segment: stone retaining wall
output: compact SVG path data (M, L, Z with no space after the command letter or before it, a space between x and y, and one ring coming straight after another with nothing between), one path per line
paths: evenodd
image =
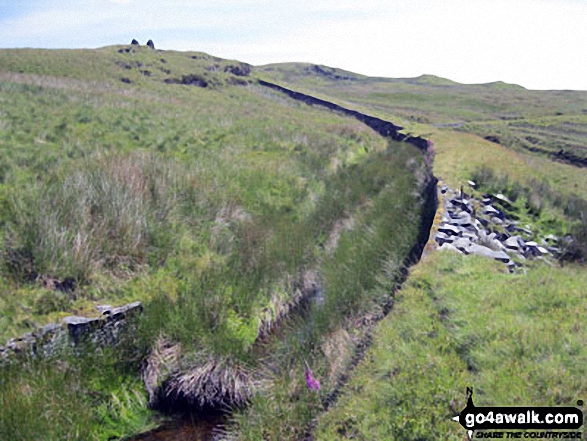
M0 361L6 361L16 354L28 353L32 355L50 356L58 349L67 346L76 346L84 342L90 342L100 345L108 345L116 343L120 337L120 332L124 328L130 317L140 314L143 308L141 302L137 301L120 307L113 307L106 305L97 308L102 314L97 317L67 316L59 323L51 323L31 332L27 333L20 337L9 340L6 346L0 346Z

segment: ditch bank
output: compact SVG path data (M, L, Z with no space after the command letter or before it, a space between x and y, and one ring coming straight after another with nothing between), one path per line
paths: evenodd
M337 400L348 380L351 372L364 356L366 349L370 346L372 333L377 323L389 313L393 306L393 293L399 290L409 275L409 268L419 261L429 240L430 232L437 209L437 180L432 173L431 161L433 153L432 144L420 137L412 137L398 132L403 128L390 122L342 107L336 104L294 91L263 81L258 81L262 85L286 94L292 98L304 102L309 105L317 105L355 118L375 130L382 136L392 140L412 144L428 156L426 175L420 190L422 201L419 216L421 220L417 238L401 265L400 276L381 309L377 314L371 314L360 321L362 338L354 344L354 354L344 373L339 377L334 386L325 396L323 402L323 411L328 410ZM243 402L228 403L224 400L217 409L209 402L198 409L195 414L185 416L190 411L184 407L194 401L186 399L184 390L173 384L191 383L183 378L190 372L175 373L165 380L152 383L161 385L151 390L157 398L159 409L176 415L175 420L152 431L139 435L131 440L153 441L167 439L195 439L200 440L221 439L224 431L223 427L229 422L232 409L247 405ZM272 333L283 326L282 321L292 320L297 316L302 317L307 311L299 305L313 306L312 298L321 290L316 283L311 283L303 289L302 301L296 302L295 306L289 309L287 317L281 317L270 331ZM313 425L305 429L305 439L312 439ZM164 349L155 359L165 359ZM183 407L184 414L176 413ZM218 410L225 411L218 416ZM264 340L260 333L259 340Z
M334 111L353 117L362 122L383 136L388 137L395 141L404 142L411 144L426 152L428 148L428 141L420 137L415 137L401 133L402 127L376 117L370 116L354 110L346 108L331 102L327 101L305 94L291 90L273 83L267 82L262 80L258 80L260 85L282 92L296 100L304 102L309 105L317 105L322 106Z
M349 379L352 372L363 359L372 342L373 333L377 324L391 312L394 304L394 296L407 280L409 276L409 268L419 262L424 253L428 252L431 238L431 232L438 208L438 195L437 190L438 180L430 174L430 179L424 188L422 195L424 199L421 212L422 221L416 242L411 249L400 268L400 276L387 301L383 304L380 312L363 321L362 337L356 345L354 354L347 369L339 378L334 388L327 394L322 403L323 407L323 412L327 412L337 401ZM317 418L306 428L302 441L314 441L313 433L317 424Z

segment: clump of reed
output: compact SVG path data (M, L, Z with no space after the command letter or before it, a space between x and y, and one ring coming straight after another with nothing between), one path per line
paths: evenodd
M61 169L48 175L42 182L36 183L8 201L10 216L5 241L5 268L16 278L28 278L38 275L48 274L58 277L70 277L82 281L88 280L95 270L125 271L133 272L152 261L164 259L171 237L170 231L183 195L193 174L183 164L144 152L137 152L130 155L96 154L85 160L74 170Z

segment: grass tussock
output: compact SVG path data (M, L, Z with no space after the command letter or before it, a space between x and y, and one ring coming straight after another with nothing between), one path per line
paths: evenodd
M152 407L156 406L160 386L172 373L176 372L179 368L181 353L181 344L175 344L161 335L152 345L149 355L146 359L142 371L142 378L149 397L149 405Z
M240 362L235 362L227 358L208 357L205 362L200 362L186 372L179 373L174 375L162 385L160 401L157 406L163 408L168 407L185 410L192 409L226 409L244 405L258 389L253 373Z
M58 277L71 277L83 282L89 280L95 271L106 270L135 272L143 265L165 259L165 246L170 237L166 233L172 224L172 216L176 216L181 195L185 193L192 175L178 162L160 160L151 154L138 153L128 156L98 154L91 157L74 170L62 170L48 179L9 201L10 223L6 237L6 265L10 273L18 277L48 274Z
M90 354L80 357L66 351L55 358L29 360L25 363L13 363L0 365L0 404L2 408L0 415L0 439L15 440L90 440L119 439L153 426L155 422L149 414L146 395L140 382L133 373L137 366L120 356L109 351Z

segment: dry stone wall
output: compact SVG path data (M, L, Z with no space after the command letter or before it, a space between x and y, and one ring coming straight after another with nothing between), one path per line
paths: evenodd
M51 323L31 332L27 333L20 337L9 340L6 346L0 346L0 361L9 360L11 356L24 353L36 356L48 356L65 346L77 346L85 342L89 342L99 345L113 345L119 340L121 333L126 326L130 318L141 313L143 308L141 302L137 301L120 307L112 307L108 305L99 306L100 316L94 317L72 316L65 317L60 323Z

